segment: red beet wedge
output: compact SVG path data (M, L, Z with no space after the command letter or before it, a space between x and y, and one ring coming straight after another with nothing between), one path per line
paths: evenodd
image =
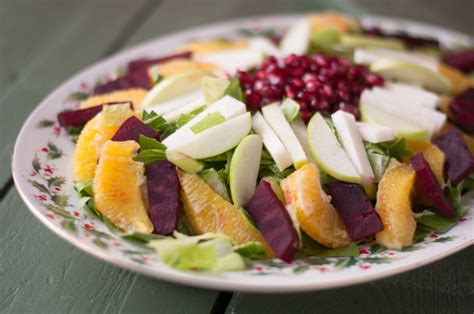
M185 52L166 56L165 57L149 59L140 59L129 62L128 67L128 71L129 73L133 72L138 69L147 68L153 65L172 60L173 59L187 59L191 58L192 54L192 52L188 51L189 52Z
M150 76L147 68L141 68L109 82L108 82L98 86L94 89L94 94L102 94L107 93L118 90L133 88L139 88L150 89L154 84L153 80Z
M176 229L178 222L180 210L180 206L179 181L176 168L173 164L168 161L164 160L158 162L146 165L145 173L147 180L147 188L149 215L154 227L154 233L158 234L167 235L172 233Z
M416 184L417 188L424 192L434 205L444 217L452 219L456 217L456 213L454 209L445 196L440 186L429 165L421 152L411 157L411 164L413 168L416 173Z
M334 181L334 182L327 184L328 193L331 197L331 201L339 214L344 224L349 235L353 241L357 241L373 235L377 232L383 230L383 225L380 218L366 194L360 185L338 181Z
M245 207L252 218L277 257L286 262L291 262L296 254L299 245L299 241L291 219L287 211L276 195L271 186L267 181L262 181L257 188L254 194Z
M141 135L158 140L160 140L160 134L156 131L145 124L134 116L132 116L126 120L115 133L111 140L114 141L122 141L133 140L139 143L139 136Z
M445 155L447 162L447 175L452 184L456 185L464 179L474 172L474 158L470 153L463 138L460 129L454 128L448 132L435 140L435 144L442 150Z
M474 69L474 48L470 48L468 49L462 50L448 55L443 58L443 62L453 67L465 72L473 71Z
M469 132L474 133L474 88L470 88L465 91L454 98L450 103L450 110L459 124L463 128Z
M72 111L68 111L59 113L57 117L59 123L62 127L66 127L71 126L71 127L82 126L86 124L90 120L95 117L98 113L102 111L103 105L94 106L89 108Z

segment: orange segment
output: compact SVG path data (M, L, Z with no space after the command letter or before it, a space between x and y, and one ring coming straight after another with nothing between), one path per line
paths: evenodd
M322 189L320 183L320 178L318 169L312 164L307 163L285 179L281 183L287 204L291 205L295 209L301 228L314 240L326 246L333 248L349 246L351 241L339 216L336 210L329 201L328 197Z
M140 104L147 93L147 90L139 88L133 88L135 89L130 89L115 91L110 93L99 95L92 96L83 101L80 105L81 110L82 109L113 102L121 103L122 102L131 102L135 110L139 109Z
M102 145L108 140L110 140L123 122L132 115L132 112L128 105L117 105L113 106L104 106L104 110L87 123L81 133L77 142L73 159L73 171L75 181L80 181L90 179L94 177L96 167Z
M401 249L402 247L411 246L416 227L416 222L411 207L411 197L415 181L415 173L411 166L404 164L400 164L390 169L383 175L378 187L376 209L384 225L384 230L377 233L376 238L377 243L390 249Z
M158 68L160 75L167 77L177 74L197 70L202 70L206 71L211 72L218 70L219 68L215 65L211 63L202 63L189 60L178 59L176 60L171 60L167 62L160 64Z
M445 155L437 146L433 144L429 141L407 141L407 145L410 150L414 153L423 153L424 158L428 163L436 178L441 187L443 188L445 183L444 176Z
M326 13L316 13L309 16L312 31L315 32L328 28L333 28L345 33L351 30L359 28L358 23L354 19L344 15L338 13L332 12L328 12Z
M139 148L139 144L134 141L125 141L121 142L107 141L103 146L101 153L99 162L94 180L94 200L98 211L111 220L114 224L128 232L152 233L153 226L148 216L147 210L143 201L140 187L144 181L144 168L143 163L132 160Z
M185 214L195 232L201 234L208 232L212 232L223 233L232 238L236 244L243 244L250 241L260 241L270 256L274 256L272 250L268 245L262 234L255 228L239 210L216 193L198 176L194 174L189 174L180 172L179 176L181 187L181 197L183 202Z
M219 40L215 41L211 41L191 42L184 45L177 52L182 52L191 51L193 54L195 56L222 51L236 49L242 49L248 47L248 43L242 40L238 41L228 41Z
M447 65L443 64L439 64L439 69L440 73L448 79L451 83L453 87L452 93L454 94L458 94L462 92L471 86L472 86L472 82L471 81L468 77L458 70Z

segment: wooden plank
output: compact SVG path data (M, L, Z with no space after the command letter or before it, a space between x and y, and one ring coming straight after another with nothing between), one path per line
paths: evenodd
M102 262L74 248L47 230L24 206L17 192L13 189L0 205L0 279L0 313L150 313L155 312L164 313L185 312L208 313L213 306L216 294L215 292L175 285L144 277Z
M16 136L23 122L36 105L53 89L67 78L107 53L116 43L117 38L128 32L129 22L137 17L147 0L129 1L122 1L112 4L106 1L98 3L87 1L60 2L56 1L9 1L0 3L0 49L1 54L0 89L0 123L2 130L0 134L0 187L10 178L10 165L9 160Z
M308 293L285 295L278 294L264 295L235 293L227 309L227 313L262 313L270 311L274 313L368 313L466 313L471 312L474 306L474 300L472 296L474 292L474 269L471 264L474 257L474 246L443 260L413 271L376 282L344 288Z

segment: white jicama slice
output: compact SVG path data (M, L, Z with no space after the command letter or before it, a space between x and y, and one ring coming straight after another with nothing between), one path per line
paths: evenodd
M206 109L164 140L163 143L165 145L170 149L179 144L183 141L186 141L188 137L192 136L194 133L190 128L205 118L211 113L215 112L221 114L226 120L233 117L237 116L246 112L246 108L245 104L239 101L234 98L229 96L225 96L219 100L215 103L211 105Z
M255 193L258 174L259 170L262 151L262 137L256 134L252 134L245 137L236 148L232 157L229 170L229 183L232 200L234 205L238 208L244 207Z
M216 65L223 70L231 74L235 73L237 69L243 70L247 70L251 68L255 67L259 65L263 62L264 55L259 51L248 49L241 49L227 50L219 52L214 53L210 53L202 55L196 57L196 61L197 60L201 62L212 63Z
M305 152L292 129L290 125L286 119L278 103L274 103L262 107L263 116L266 121L278 136L285 147L290 154L292 158L294 166L298 169L300 167L308 161Z
M361 183L361 178L358 172L355 168L347 154L339 142L336 136L320 113L316 113L311 119L308 125L308 141L311 152L319 167L328 174L335 178L346 182L357 183Z
M360 134L354 116L341 110L340 110L331 115L334 126L345 150L350 159L360 175L362 185L367 186L373 183L375 179L372 168L370 163Z
M440 101L440 97L436 94L419 87L402 83L398 83L388 82L386 85L387 90L393 93L394 96L399 99L414 105L421 106L431 109L436 109Z
M395 139L395 134L392 128L384 126L379 125L360 122L357 122L358 129L363 139L364 140L371 143L379 143L383 142L392 141Z
M285 147L278 137L272 129L265 120L260 112L254 114L252 121L252 127L256 134L260 135L266 148L272 157L280 171L284 170L292 164L292 159L290 154Z
M304 122L301 118L295 118L290 124L294 132L305 152L309 162L310 162L316 165L316 163L312 156L308 145L307 134L307 128Z
M274 56L278 58L282 57L282 54L278 47L271 41L267 38L263 37L253 37L255 38L250 38L248 42L249 44L249 48L260 52L268 56Z
M407 103L388 94L381 88L374 88L371 90L366 90L363 92L374 98L374 105L386 112L408 121L424 129L428 130L431 135L440 130L443 126L447 118L445 114L443 113L422 107L414 107L409 103Z
M307 17L298 21L291 26L288 30L286 34L283 38L280 44L280 49L285 57L291 54L301 55L306 53L308 49L310 40L311 28L310 20Z
M178 110L198 98L202 97L202 93L201 89L197 89L193 91L180 96L176 97L155 105L152 105L145 110L149 112L152 111L160 115L164 115L164 114L169 112Z
M193 159L202 159L207 158L221 154L237 146L242 139L251 131L251 114L247 112L215 126L204 130L198 133L192 135L181 141L170 150L170 154L177 152L181 153Z
M141 104L141 108L145 109L153 105L156 105L169 100L189 93L197 90L200 86L202 78L209 75L207 71L199 70L193 70L180 73L168 77L161 81L148 92Z
M201 97L175 110L168 112L163 115L163 117L166 121L171 122L177 119L180 115L184 114L188 114L204 106L205 106L205 101L203 97Z

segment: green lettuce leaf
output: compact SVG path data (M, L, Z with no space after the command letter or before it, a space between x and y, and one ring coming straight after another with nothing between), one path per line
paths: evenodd
M242 102L245 102L245 98L239 81L237 78L233 78L228 86L225 90L224 92L224 96L228 95Z
M464 190L465 182L470 182L465 180L461 182L456 186L453 186L451 182L448 179L444 192L449 201L452 205L457 213L458 217L460 217L464 215L468 208L468 206L463 204L462 203L462 194Z
M198 175L210 186L212 190L221 196L221 197L230 202L231 201L227 188L226 183L223 178L221 174L213 168L209 168L199 172Z
M149 138L141 134L140 133L139 139L140 147L140 151L134 160L142 162L145 164L153 163L162 160L166 160L166 146L155 139Z
M161 139L164 139L176 131L177 127L176 127L175 123L170 123L165 120L162 116L152 111L148 112L146 110L144 111L143 112L142 119L143 123L144 123L156 131L161 134L160 135Z
M268 258L267 252L264 249L261 243L255 241L251 241L244 244L238 245L233 248L236 253L245 258L252 260L259 260Z
M417 218L416 219L418 223L435 231L439 233L443 233L447 231L452 228L456 224L456 220L454 220L448 219L440 215L436 214L431 214L427 215L424 215Z

